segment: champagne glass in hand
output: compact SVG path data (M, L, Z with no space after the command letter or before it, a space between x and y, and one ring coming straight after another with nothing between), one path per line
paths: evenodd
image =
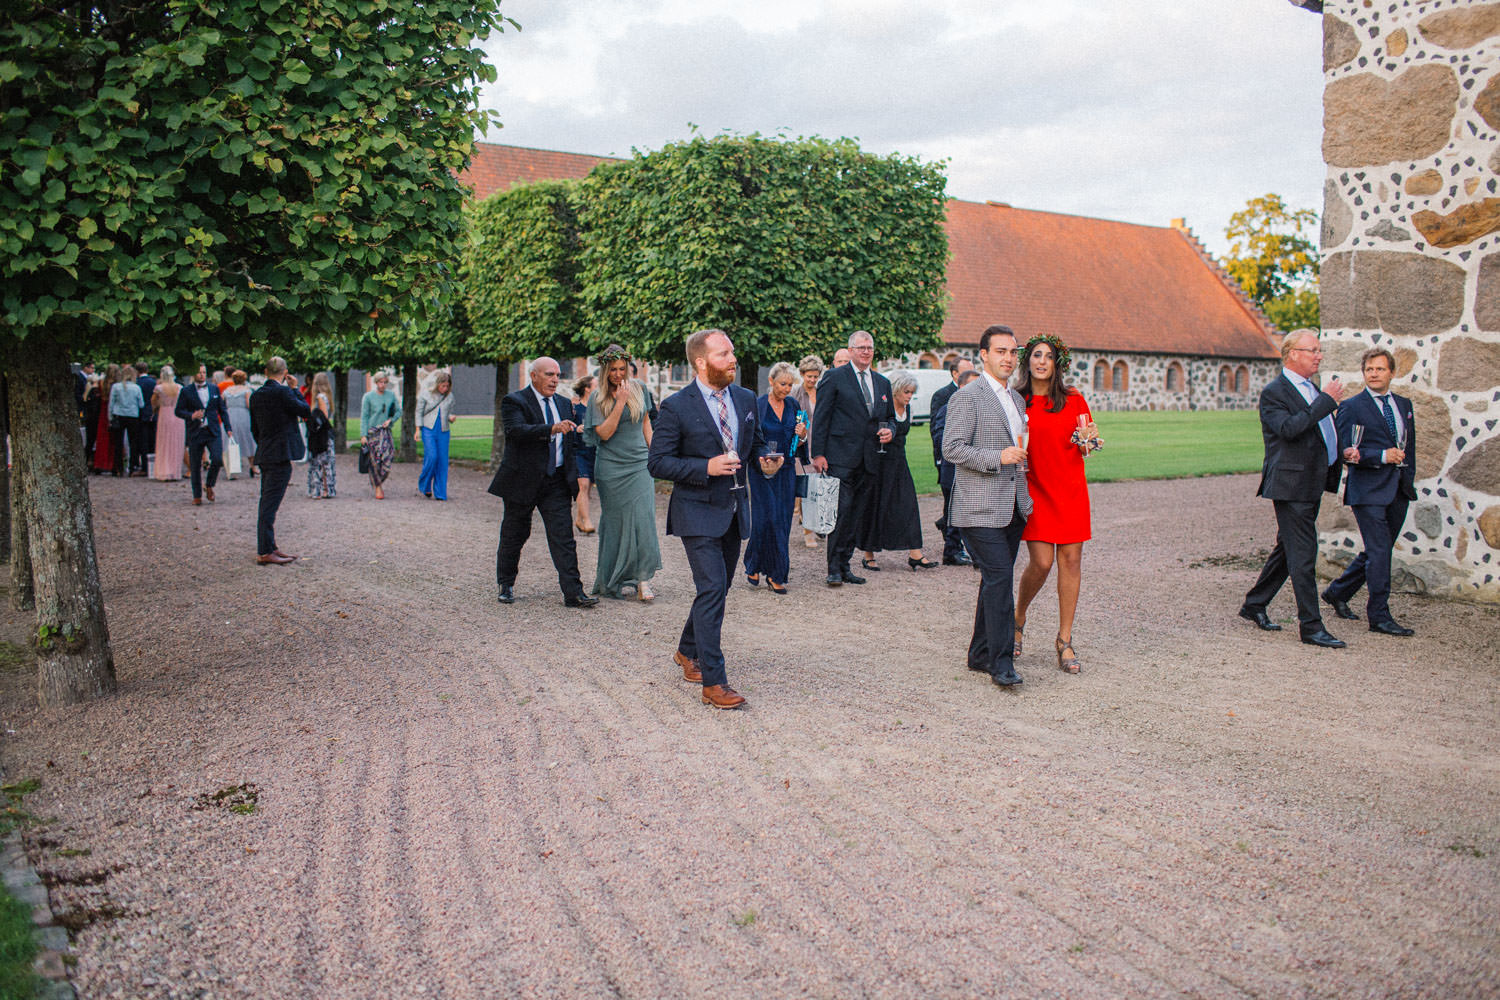
M881 421L878 426L880 431L885 432L891 432L893 428L891 421ZM881 440L878 454L885 454L886 452L884 440Z
M732 435L728 434L721 434L721 439L725 447L724 459L731 465L732 486L731 491L744 489L740 482L739 474L740 462L738 454L735 450Z

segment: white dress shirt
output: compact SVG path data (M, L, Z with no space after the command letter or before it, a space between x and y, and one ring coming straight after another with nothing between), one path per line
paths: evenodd
M1019 445L1024 427L1024 417L1020 414L1009 389L986 371L982 373L989 386L996 396L1007 419L1011 432L1012 439Z
M713 397L715 392L722 391L727 413L727 417L734 440L734 449L737 454L739 428L738 415L728 385L722 390L715 390L700 378L694 380L716 424L719 418L718 405Z
M549 427L554 426L559 422L558 411L553 402L555 396L544 396L532 386L532 390L540 405L544 419ZM549 437L549 445L553 453L555 466L559 469L563 467L562 444L562 433L552 433Z

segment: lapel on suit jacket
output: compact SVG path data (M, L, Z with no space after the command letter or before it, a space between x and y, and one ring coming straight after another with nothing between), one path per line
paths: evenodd
M997 426L1003 439L1002 447L1008 447L1016 444L1008 419L1002 405L987 380L981 377L982 388L981 397L984 401L981 405L986 409L982 417L991 421ZM1003 390L1010 394L1011 403L1017 405L1024 422L1024 407L1017 403L1017 396L1007 385Z

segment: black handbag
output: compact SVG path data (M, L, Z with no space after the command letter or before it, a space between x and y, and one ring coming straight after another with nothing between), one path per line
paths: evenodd
M358 472L361 474L369 474L371 465L368 446L362 445L360 449L358 461Z

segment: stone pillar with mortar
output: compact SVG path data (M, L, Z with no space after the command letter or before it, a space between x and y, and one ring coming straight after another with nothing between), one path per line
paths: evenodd
M1418 497L1396 546L1396 589L1500 603L1500 0L1325 0L1291 0L1298 6L1322 10L1324 37L1324 160L1328 164L1322 227L1321 322L1325 344L1324 378L1336 374L1360 388L1359 356L1371 346L1386 346L1398 359L1394 389L1415 405ZM1351 515L1340 503L1325 502L1322 542L1326 570L1348 562L1362 545Z

